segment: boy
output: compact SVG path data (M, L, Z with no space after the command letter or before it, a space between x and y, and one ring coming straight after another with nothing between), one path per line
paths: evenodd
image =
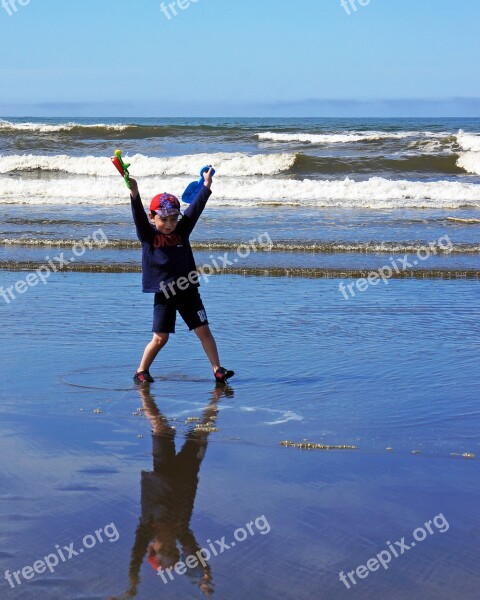
M211 363L215 379L219 383L224 383L235 373L220 366L216 343L210 330L205 309L198 291L199 283L189 237L211 194L212 168L203 174L204 184L179 221L180 211L180 203L176 197L166 193L156 196L152 199L148 218L142 204L136 181L130 177L131 193L131 206L137 235L142 244L142 276L143 292L154 293L153 339L146 347L140 364L134 376L134 382L140 384L154 382L148 370L158 353L167 342L170 334L175 332L175 323L177 309L189 328L197 334Z

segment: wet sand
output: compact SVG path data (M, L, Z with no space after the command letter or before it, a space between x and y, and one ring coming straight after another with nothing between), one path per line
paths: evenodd
M478 285L477 281L392 280L387 287L370 289L347 301L338 293L339 280L288 279L252 277L223 275L200 289L225 365L238 371L227 391L216 389L197 339L178 321L178 331L158 357L151 371L157 381L141 394L130 380L151 328L151 296L139 292L139 274L56 273L45 286L30 288L9 305L2 303L2 390L0 438L1 467L2 565L12 573L69 544L82 548L82 538L113 522L119 538L104 541L46 572L11 588L4 578L1 597L22 599L185 598L202 598L201 584L218 599L320 598L476 599L480 552L475 534L480 524L478 368L479 328ZM184 556L225 536L228 546L242 528L247 537L212 558L207 567L164 583L147 558L151 541L183 540ZM442 514L445 532L431 524L433 533L387 565L347 586L339 579L404 537L409 544L413 531ZM305 450L280 445L284 441L356 446L350 450ZM10 285L26 273L2 272L2 286ZM178 455L171 454L174 436Z

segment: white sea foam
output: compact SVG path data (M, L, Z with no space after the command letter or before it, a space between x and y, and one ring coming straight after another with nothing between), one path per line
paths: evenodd
M463 150L468 151L473 151L480 152L480 134L466 133L462 130L460 130L456 137L459 145L461 146Z
M474 184L448 181L428 182L416 182L404 180L391 180L378 177L358 182L351 179L324 181L306 179L302 181L253 177L224 177L214 181L213 192L209 204L217 206L249 207L279 205L295 205L309 207L335 207L385 209L406 208L429 208L434 209L468 207L480 208L480 186ZM8 177L2 178L0 190L0 202L11 204L65 204L118 205L128 203L128 191L119 177L87 177L73 176L66 179L39 179ZM140 190L145 203L156 194L165 191L180 195L190 179L186 177L145 177L140 183Z
M446 181L432 182L414 182L406 180L391 180L378 177L374 177L360 182L347 178L343 180L323 181L305 179L301 181L288 180L252 181L237 181L235 187L224 191L222 187L215 191L217 198L222 198L227 202L232 198L246 203L254 199L252 203L266 204L273 202L298 204L315 207L358 207L382 209L415 207L434 208L455 208L468 205L480 208L480 187L473 184Z
M273 175L291 169L296 159L296 154L263 154L251 156L243 153L218 153L214 154L200 154L161 158L149 157L141 155L125 156L124 161L132 163L131 174L140 177L159 175L173 176L178 175L190 175L194 177L198 176L200 167L206 164L213 164L218 173L225 176ZM116 173L109 157L74 157L65 155L45 156L30 155L0 156L0 173L37 170L48 171L56 171L79 175L89 175L103 177L109 177Z
M83 124L72 122L61 124L55 124L27 122L14 123L6 120L0 119L0 132L15 131L47 133L70 131L76 128L84 129L101 128L108 130L113 130L122 131L132 126L133 125L113 124L106 124L102 123L94 124Z
M448 138L448 140L444 139L432 139L434 140L426 139L416 140L408 144L408 147L413 149L407 152L399 151L397 155L408 155L415 156L422 155L447 156L456 153L453 147L454 143L453 138Z
M463 151L460 155L456 165L462 168L469 173L480 175L480 135L476 134L466 133L464 131L460 130L457 136L458 143Z
M259 407L254 407L242 406L241 410L245 412L266 412L274 415L278 415L277 419L273 421L267 421L263 423L270 425L274 425L283 424L290 421L302 421L304 417L292 411L288 410L283 410L271 409Z
M466 152L462 153L457 161L457 166L463 169L469 173L480 175L480 152Z
M365 141L373 141L385 139L403 139L411 137L440 137L446 134L438 134L430 132L416 132L412 131L392 132L369 131L363 132L352 132L321 134L291 133L278 133L270 132L258 133L257 136L260 140L279 142L288 142L293 143L298 142L312 144L341 144Z

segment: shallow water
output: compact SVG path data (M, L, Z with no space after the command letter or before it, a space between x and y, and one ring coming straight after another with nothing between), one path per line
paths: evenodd
M463 453L479 454L479 287L475 281L397 280L344 300L338 289L339 280L319 280L225 276L213 278L201 291L224 364L237 370L227 395L216 390L197 340L182 324L151 368L157 380L143 397L130 380L150 330L152 296L140 293L140 274L57 273L44 286L32 288L9 304L1 303L2 388L0 446L2 456L0 509L4 524L0 560L11 573L72 542L79 548L83 536L114 522L120 537L113 543L106 541L59 565L53 574L40 574L12 589L4 579L1 598L80 599L119 597L129 587L129 568L141 506L141 471L153 471L150 413L157 409L176 427L178 452L187 433L207 411L218 430L202 433L206 454L198 470L199 481L190 527L199 545L224 537L231 542L233 531L264 515L271 531L253 534L210 561L214 598L344 598L444 599L477 597L478 546L472 533L480 526L478 460L462 458ZM450 526L443 534L438 528L421 543L348 590L339 579L339 571L349 572L387 548L386 541L412 540L412 531L442 513ZM163 582L144 558L136 597L147 600L160 594L167 598L203 597L192 577L176 575L167 585ZM310 451L280 446L282 440L305 441L358 446L358 450ZM2 285L10 285L26 273L2 272Z

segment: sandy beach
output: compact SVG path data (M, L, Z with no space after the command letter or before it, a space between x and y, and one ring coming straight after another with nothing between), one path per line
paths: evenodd
M479 201L477 159L478 120L195 119L43 120L0 120L0 176L2 183L0 230L0 302L3 387L0 424L2 533L3 600L85 600L173 598L332 600L351 598L410 600L474 600L479 552L474 533L478 528L479 384ZM139 182L144 206L155 191L167 189L179 194L207 158L217 167L212 195L191 239L201 277L200 290L223 363L236 372L227 389L216 388L209 365L197 340L178 318L177 331L151 367L155 382L147 389L134 387L132 377L151 331L153 297L141 292L141 248L137 240L126 187L110 164L108 151L120 144Z
M73 2L46 0L0 0L0 535L0 600L478 600L480 577L480 155L479 2L347 0L284 2L276 0L188 0Z
M137 598L147 600L159 594L167 598L203 597L198 569L163 581L136 545L142 514L163 507L164 496L148 496L142 480L158 470L158 444L175 434L177 454L188 439L203 449L184 469L194 469L193 479L179 481L195 498L188 525L199 548L209 549L208 540L221 552L209 560L209 584L216 598L349 598L426 598L474 597L478 549L473 533L478 527L478 459L462 457L464 453L478 454L478 329L477 282L467 281L393 281L387 289L346 302L338 302L338 281L216 275L202 292L224 360L235 365L237 375L227 390L217 390L195 338L182 327L151 369L157 381L142 393L131 382L134 358L140 351L151 309L148 295L137 294L138 274L56 273L47 285L33 289L1 310L8 328L2 328L2 372L6 373L2 395L1 451L4 458L2 470L3 562L11 574L73 542L77 552L99 527L111 534L52 569L3 589L4 598L121 598L132 586L131 558L138 560ZM380 569L345 585L338 576L352 571L403 538L408 544L423 526L427 537ZM285 447L283 441L357 448L328 450ZM2 272L4 283L19 279L21 272ZM24 364L23 377L14 368L20 363ZM131 319L132 305L139 318ZM423 525L430 520L431 534Z

